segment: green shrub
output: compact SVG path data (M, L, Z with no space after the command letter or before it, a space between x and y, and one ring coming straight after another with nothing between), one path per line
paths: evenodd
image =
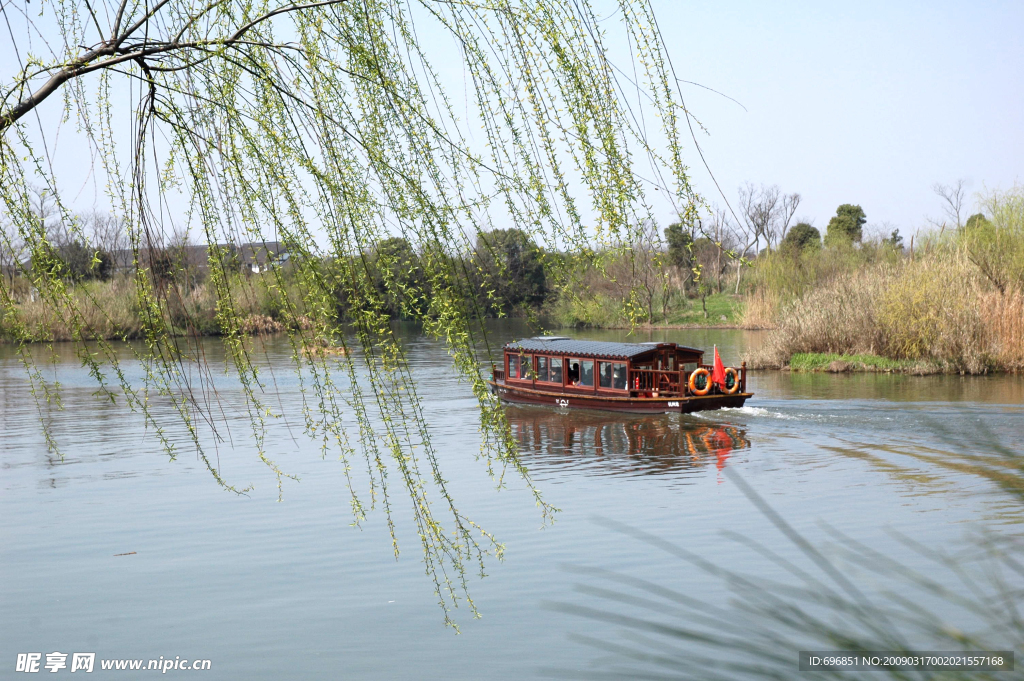
M958 236L971 261L978 269L1001 293L1024 288L1024 186L1015 185L1011 190L990 192L982 198L982 204L990 217L979 214L971 216Z
M801 222L793 226L787 233L780 245L780 250L798 254L808 248L819 248L821 245L821 236L819 230L807 223Z
M866 216L863 210L859 205L843 204L838 207L836 215L831 218L827 226L825 241L826 245L835 246L846 244L859 243L862 239L862 229L866 221Z

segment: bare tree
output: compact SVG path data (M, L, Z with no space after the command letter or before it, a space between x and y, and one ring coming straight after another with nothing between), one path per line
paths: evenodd
M956 224L958 230L963 228L962 215L965 203L966 189L966 179L960 178L950 185L935 183L932 188L935 194L942 198L944 203L942 207L946 218L951 222ZM940 232L944 231L946 224L944 220L939 226Z
M707 229L703 234L713 243L714 251L710 253L702 253L698 255L703 271L714 271L716 292L721 293L723 287L722 278L729 261L728 253L736 248L734 230L729 217L729 211L722 206L714 205Z
M760 244L763 239L768 246L771 242L771 234L778 219L781 200L780 189L776 186L756 188L752 183L748 182L739 188L739 222L736 226L735 234L739 243L735 291L738 295L743 260L751 253L756 254L760 249Z
M62 221L53 196L46 188L32 187L29 191L29 204L28 209L31 215L31 219L39 233L56 248L65 245L68 241L66 228Z
M6 277L12 287L16 276L24 259L24 242L18 231L9 220L2 220L0 224L0 275Z
M111 214L95 211L82 217L84 223L88 225L94 247L113 254L125 251L130 248L129 234L123 220Z
M794 215L799 206L802 199L798 192L793 194L783 195L781 201L778 213L778 222L777 227L773 231L774 240L771 246L777 246L785 237Z
M632 254L627 265L630 270L631 294L640 305L648 323L654 323L654 303L660 296L663 316L667 315L667 310L671 291L668 285L665 263L666 257L657 225L654 221L645 221L641 226L637 237L631 246Z

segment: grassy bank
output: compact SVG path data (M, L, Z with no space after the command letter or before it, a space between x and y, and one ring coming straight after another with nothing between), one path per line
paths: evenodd
M921 360L898 360L869 354L798 353L791 357L787 369L794 371L843 373L848 372L909 373L918 375L940 373L943 368L940 364Z

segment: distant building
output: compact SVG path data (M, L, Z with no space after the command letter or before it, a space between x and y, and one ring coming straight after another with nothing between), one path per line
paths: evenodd
M245 244L239 247L238 256L243 271L255 273L265 272L276 266L283 266L290 258L290 254L285 245L277 241L257 242Z

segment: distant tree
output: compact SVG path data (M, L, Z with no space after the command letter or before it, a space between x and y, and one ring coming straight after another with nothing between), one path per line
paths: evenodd
M698 256L703 268L702 276L706 277L709 270L713 272L716 282L716 289L718 293L722 293L724 273L732 257L726 256L724 263L722 256L736 248L735 230L732 228L728 210L724 207L714 206L712 210L711 220L705 233L710 239L715 250L710 254L704 251ZM702 255L710 255L711 257L705 260Z
M146 254L152 279L158 290L163 291L174 282L177 274L180 270L180 265L174 252L166 248L151 248Z
M497 230L479 234L475 253L478 273L482 278L480 285L488 301L488 306L498 311L508 312L517 307L539 305L547 295L547 285L541 249L525 231L519 229Z
M790 223L803 198L797 193L787 195L782 195L780 207L778 212L777 227L772 232L771 237L779 243L787 236Z
M684 227L682 223L677 222L669 225L664 231L665 239L667 243L667 263L675 272L674 285L685 292L693 288L696 277L695 268L699 267L694 249L695 241L691 230Z
M662 248L657 226L652 219L640 225L637 236L629 245L624 257L618 258L617 267L609 269L609 273L623 287L621 299L627 301L625 308L630 319L651 323L656 322L654 311L656 301L660 301L662 318L666 318L673 293L666 270L666 255ZM692 269L687 273L693 275Z
M894 229L891 234L889 238L885 240L885 243L896 249L902 250L903 238L899 233L899 229Z
M34 254L32 258L32 266L39 273L49 273L70 280L108 279L112 272L112 258L104 251L90 249L80 241L74 240L66 243L56 248Z
M392 317L409 317L424 309L424 301L419 299L416 292L424 290L426 286L419 258L412 245L405 237L391 237L378 243L368 259L371 277L378 292Z
M866 222L866 216L863 210L859 205L843 204L838 207L835 216L831 218L827 226L825 241L826 245L834 245L856 243L861 242L863 226Z
M0 220L0 276L7 277L8 287L13 287L14 278L18 275L24 255L24 242L14 225L7 220Z
M931 189L944 201L943 210L947 219L956 225L958 230L964 226L961 217L963 211L966 194L966 180L960 178L948 186L937 182ZM940 232L944 230L947 225L946 220L940 223L932 222L940 227Z
M818 248L821 244L821 236L819 230L808 223L804 222L799 222L790 229L780 245L780 250L797 253L801 252L808 248Z
M670 265L685 271L693 268L693 257L692 250L694 242L693 236L689 230L685 229L681 222L669 224L664 233L668 248L668 261Z
M1003 191L993 191L978 198L984 214L972 215L958 236L960 242L965 246L969 259L992 284L1003 294L1018 290L1024 290L1024 186L1016 185L1011 189Z
M120 251L125 251L131 248L128 232L123 220L112 214L95 211L81 216L82 223L88 227L90 242L99 250L114 254Z
M752 252L755 256L760 249L760 244L763 239L766 246L772 245L774 228L778 220L781 208L780 189L776 186L769 187L762 185L759 190L752 183L748 182L739 188L739 220L735 227L735 234L740 246L738 253L741 258L745 258ZM735 293L739 294L742 266L742 260L736 260L736 276Z
M978 228L983 228L991 224L982 212L969 216L964 224L963 229L968 231L977 229Z

